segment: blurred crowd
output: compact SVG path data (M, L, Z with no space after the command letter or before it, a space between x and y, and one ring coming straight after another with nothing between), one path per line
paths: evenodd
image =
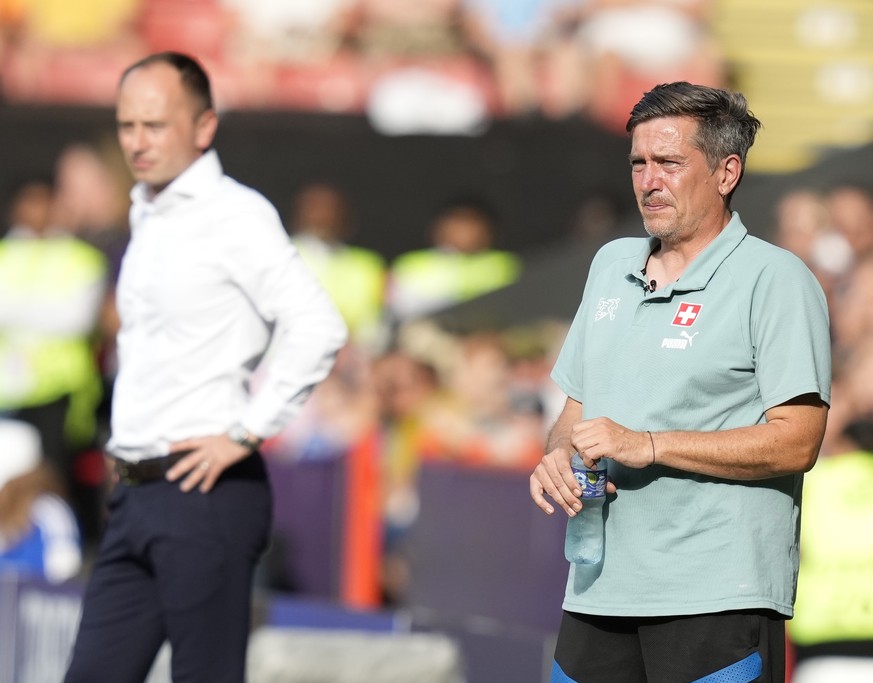
M322 0L318 2L219 0L89 0L85 3L0 0L0 95L10 101L112 103L120 70L146 52L184 45L208 64L224 107L289 108L365 112L382 132L470 133L493 116L587 116L607 129L619 130L640 91L658 82L682 79L723 86L726 66L708 27L713 0ZM520 255L498 249L499 218L478 196L451 196L434 215L419 249L391 258L355 245L355 210L340 186L314 180L280 206L290 238L327 289L352 332L332 374L313 394L299 419L263 448L274 463L346 458L351 453L372 453L380 536L379 603L402 606L408 597L410 567L404 545L418 513L417 479L422 464L431 461L530 472L541 457L545 435L563 401L548 376L570 320L541 319L506 329L456 334L440 327L432 313L518 281L524 265ZM51 178L27 178L7 192L8 212L0 233L0 451L0 559L29 566L54 581L80 572L101 529L103 500L111 479L102 448L106 440L115 367L114 337L119 325L113 302L114 284L127 238L128 181L113 146L70 145L59 156ZM794 188L774 201L772 226L755 226L806 262L824 287L830 305L834 368L833 400L820 462L807 481L839 456L873 450L873 188L843 185ZM861 544L862 566L873 567L873 544ZM808 603L802 573L798 609ZM575 237L603 241L604 232ZM816 552L801 544L807 558Z
M70 4L43 0L1 0L0 5L0 88L8 101L111 104L118 72L147 52L181 48L200 56L213 76L223 108L293 108L335 112L366 111L377 128L388 133L423 132L473 133L492 116L521 116L536 114L558 118L581 113L608 127L623 129L625 115L641 90L660 82L683 79L707 85L722 85L726 77L724 60L710 26L715 0L417 0L329 0L289 2L278 0L89 0Z
M324 284L349 325L352 337L330 378L317 389L298 421L263 447L268 458L290 461L343 457L362 442L378 444L386 524L400 533L414 519L416 474L422 457L526 469L540 456L544 405L540 395L557 335L545 343L531 335L513 340L488 332L460 341L427 321L429 313L513 283L523 268L519 255L495 247L499 221L490 205L473 196L451 197L436 211L420 249L401 254L389 263L380 253L352 245L353 210L341 189L327 183L317 182L301 187L283 208L288 232L306 262ZM111 477L102 449L107 439L115 364L114 341L118 326L113 290L127 239L128 174L117 170L115 151L77 142L61 151L50 178L27 178L10 189L0 245L0 420L27 423L37 430L46 467L53 471L78 521L86 554L101 532L103 502ZM0 529L0 557L5 543Z
M522 257L495 247L499 221L490 206L475 197L453 197L436 211L421 247L388 260L378 252L354 245L355 212L341 188L320 180L299 188L282 208L289 236L333 298L352 332L332 375L317 388L298 420L264 446L267 457L283 462L341 458L367 443L375 454L385 567L383 600L402 604L408 577L402 561L404 537L417 516L417 472L427 460L449 461L467 466L531 470L541 456L544 437L562 401L548 375L569 320L535 320L509 328L460 333L443 329L430 314L515 282L523 271ZM102 497L107 481L107 467L101 449L107 437L114 364L113 341L118 324L113 303L113 287L126 241L127 174L118 171L112 151L74 143L61 152L52 178L31 178L11 190L4 237L0 241L0 415L30 423L40 431L42 451L74 508L86 543L99 535ZM850 428L873 412L873 193L858 185L826 188L794 188L773 206L772 239L804 260L821 281L830 303L834 357L833 403L822 454L826 458L854 449Z

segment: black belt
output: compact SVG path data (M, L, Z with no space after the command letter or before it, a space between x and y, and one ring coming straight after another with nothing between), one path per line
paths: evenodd
M167 472L178 462L193 451L186 450L155 458L150 458L137 462L131 462L119 458L115 458L115 468L119 481L125 485L134 486L165 479ZM236 463L222 473L221 478L264 480L267 475L263 459L259 452L255 451L251 455Z
M150 458L137 462L131 462L119 458L115 458L115 468L120 482L127 485L138 485L165 478L167 472L174 465L191 452L190 450L170 454L162 457Z

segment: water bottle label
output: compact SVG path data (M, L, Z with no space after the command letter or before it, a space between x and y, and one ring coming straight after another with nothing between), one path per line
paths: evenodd
M577 480L582 491L582 498L594 498L606 496L607 473L605 469L601 470L596 470L580 469L573 467L573 473Z

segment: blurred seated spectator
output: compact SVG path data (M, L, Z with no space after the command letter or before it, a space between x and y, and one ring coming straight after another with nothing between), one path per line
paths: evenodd
M514 116L528 114L539 110L553 117L562 117L578 111L586 99L585 92L587 81L579 46L574 34L576 28L579 0L463 0L468 11L467 22L471 39L492 65L500 98L500 113Z
M401 605L406 602L411 570L407 546L408 534L419 513L418 476L422 457L442 455L439 440L429 425L433 413L446 398L435 368L403 350L395 349L378 358L374 363L373 378L378 410L372 436L379 459L380 500L382 521L381 595L386 605Z
M299 250L304 261L325 288L347 323L353 341L369 346L378 344L384 304L386 280L386 264L383 258L374 251L351 245L346 242L352 234L352 226L347 199L340 189L328 183L314 183L303 187L294 197L287 224L292 241Z
M600 124L623 134L629 112L642 93L659 83L684 80L704 85L723 86L725 78L724 58L710 29L709 15L714 6L713 0L584 0L580 5L580 26L578 36L587 61L586 70L591 74L587 114Z
M29 39L47 46L62 47L84 47L111 44L129 33L143 0L79 0L75 3L59 2L48 0L20 0L18 16Z
M96 146L85 143L72 143L61 150L55 164L55 220L75 236L101 251L109 262L113 283L117 278L121 260L129 239L127 220L130 184L127 174L113 163L114 159Z
M836 288L851 266L853 258L852 249L845 237L832 226L825 193L816 189L800 187L790 190L781 196L775 206L775 225L773 238L775 243L800 257L816 276L832 306Z
M460 0L420 0L414 3L403 0L351 0L350 10L346 16L345 39L363 58L377 66L402 60L452 56L466 53L469 46L462 22L463 8Z
M853 351L873 337L873 251L856 263L846 275L833 299L831 310L831 321L835 360L835 364L841 364ZM869 378L873 380L873 374Z
M219 4L229 12L235 28L230 34L229 52L243 53L243 59L252 59L262 62L306 63L323 61L332 57L341 47L345 13L354 0L319 0L315 2L289 2L285 0L219 0Z
M861 259L873 252L873 191L864 187L853 185L844 185L832 189L827 197L827 203L830 219L835 230L843 236L851 247L856 259Z
M446 381L449 400L430 412L429 429L437 441L436 457L475 466L505 468L529 469L541 458L543 438L543 405L539 397L529 391L515 391L512 362L502 338L498 334L480 333L458 340L458 349Z
M369 91L365 107L370 121L376 130L387 135L425 134L472 135L483 131L489 120L493 104L492 81L486 67L474 54L465 19L466 11L461 0L423 0L411 3L404 0L354 0L344 27L345 44L361 61Z
M137 16L136 28L146 46L143 52L158 52L170 50L184 50L209 64L211 72L228 57L228 39L233 27L232 17L219 0L141 0L141 9Z
M48 0L20 0L11 15L14 25L5 29L12 34L3 66L3 87L8 99L19 101L105 103L113 102L117 76L123 66L141 53L143 44L137 31L136 22L141 6L141 0L85 0L73 3Z
M849 404L847 423L856 417L873 414L873 335L866 335L853 346L850 353L844 358L839 366L835 366L835 371L840 373L844 390L845 399Z
M495 229L495 217L490 208L480 201L463 199L451 202L439 211L432 224L430 232L431 247L402 254L393 261L389 274L388 306L395 320L404 321L486 293L510 284L516 280L522 269L521 259L515 254L493 248Z
M366 113L373 128L383 135L441 135L452 136L481 134L486 129L491 117L490 97L482 69L469 61L459 61L398 66L387 69L375 76L370 86L366 104Z
M0 418L0 529L0 572L9 571L30 576L42 577L53 583L63 582L77 575L82 566L82 552L76 518L63 496L62 487L54 470L41 456L39 432L32 426L19 421Z
M346 457L350 450L372 427L376 410L372 387L372 352L350 342L339 353L331 373L313 391L297 418L281 433L265 442L263 448L267 457L280 461L319 460L336 459Z
M846 426L844 433L850 444L849 450L821 458L804 480L798 588L794 619L788 622L788 634L794 646L796 664L791 683L865 683L873 679L873 583L870 579L873 566L873 501L870 492L873 488L873 412L858 418Z
M814 253L817 240L829 229L829 219L824 194L812 188L801 187L789 190L778 199L775 208L775 219L774 240L776 244L790 251L800 258L812 269L814 262Z
M112 391L117 370L116 337L120 324L115 303L115 287L125 249L129 240L128 217L130 182L128 173L116 151L118 145L113 141L111 150L92 144L80 142L70 144L61 150L55 164L55 223L63 226L77 238L97 249L104 255L108 266L107 290L104 299L94 340L102 383L102 397L97 409L97 423L98 435L95 445L101 446L108 438Z
M46 181L31 180L16 188L10 204L10 230L0 242L0 409L36 426L40 431L43 452L69 485L72 481L74 459L77 453L93 445L96 426L96 408L100 400L100 378L95 359L94 338L106 288L107 262L101 253L54 223L55 211L53 187Z
M510 397L516 412L527 412L539 415L539 426L542 436L542 445L565 403L566 396L551 378L550 374L570 324L570 320L544 320L515 326L504 331L502 335L511 363Z

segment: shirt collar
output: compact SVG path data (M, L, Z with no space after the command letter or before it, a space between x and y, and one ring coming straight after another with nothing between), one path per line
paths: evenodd
M697 255L682 275L680 279L666 287L664 294L668 294L672 291L692 291L704 289L721 264L743 240L747 234L747 230L741 220L738 213L733 211L729 222L711 243L707 245L701 253ZM646 282L645 276L642 272L650 255L659 244L658 238L650 237L645 242L644 247L633 262L637 269L628 276Z
M136 183L130 193L131 201L136 204L150 203L158 207L166 206L177 201L182 198L191 198L203 194L223 176L223 169L215 149L210 149L197 159L178 176L165 188L154 197L149 198L146 184L142 182Z

